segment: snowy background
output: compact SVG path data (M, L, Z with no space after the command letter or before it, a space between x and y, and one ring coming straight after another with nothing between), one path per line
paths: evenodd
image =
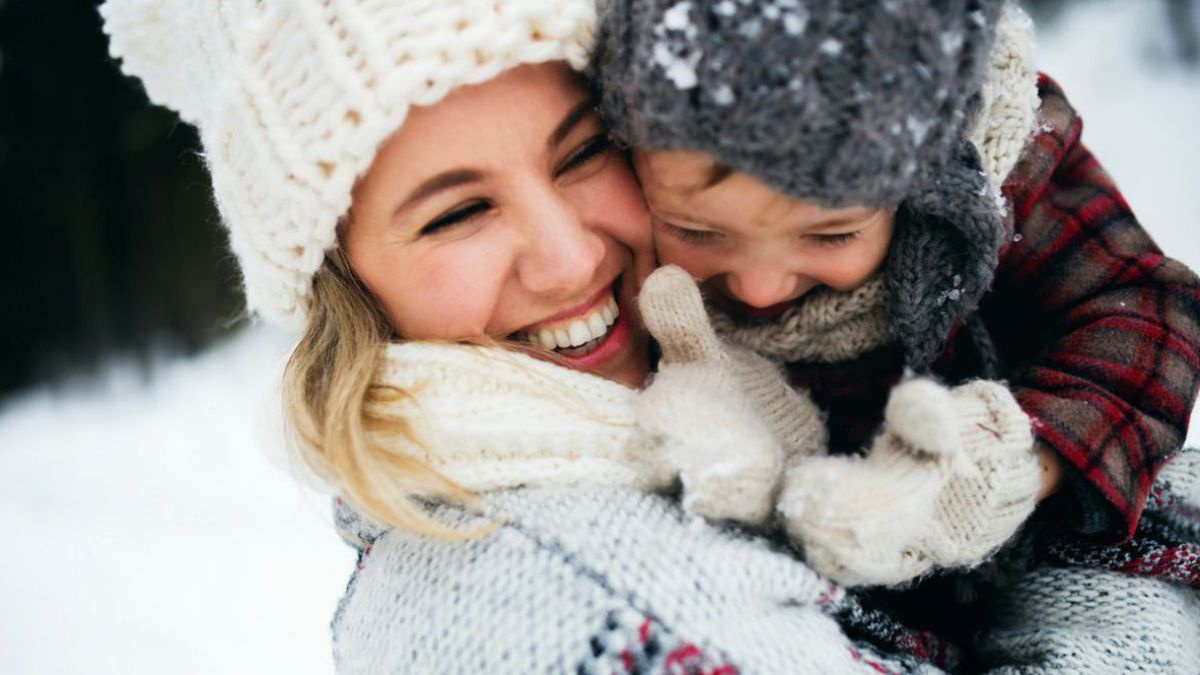
M0 620L0 673L331 673L328 622L354 563L352 552L332 533L326 498L304 490L264 449L255 422L290 346L290 336L258 327L246 330L197 358L157 363L148 376L130 364L113 363L100 378L25 394L0 408ZM1039 65L1062 84L1086 122L1085 140L1114 176L1149 231L1169 254L1200 270L1200 71L1181 66L1170 56L1160 3L1153 0L1096 0L1071 7L1040 33ZM1189 441L1200 443L1196 429Z

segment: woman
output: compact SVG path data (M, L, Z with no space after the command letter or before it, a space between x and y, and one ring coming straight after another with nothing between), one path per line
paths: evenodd
M586 63L595 18L587 0L339 2L109 0L102 9L114 53L153 97L199 127L220 209L242 268L249 307L266 318L305 327L286 377L287 412L303 459L344 496L337 518L344 535L361 547L360 561L333 624L336 661L343 672L878 672L933 668L883 657L845 635L831 617L876 620L798 561L757 541L695 521L658 493L676 482L656 437L639 432L633 402L649 368L648 338L631 300L652 266L647 215L629 169L599 128L585 88L571 72ZM930 649L919 637L891 634L910 648ZM514 338L542 348L498 347Z
M286 374L287 411L303 456L346 500L339 525L364 551L333 625L336 661L344 672L735 672L876 672L885 662L849 640L826 613L843 605L844 596L786 553L686 518L672 502L652 494L673 484L653 438L636 430L632 401L649 368L648 340L631 300L653 265L647 214L624 157L610 146L575 70L585 65L595 13L588 0L384 3L235 1L184 6L141 0L111 0L102 8L113 51L156 99L200 128L219 206L244 273L249 308L268 318L306 325ZM538 342L537 359L513 349L449 344L512 341Z

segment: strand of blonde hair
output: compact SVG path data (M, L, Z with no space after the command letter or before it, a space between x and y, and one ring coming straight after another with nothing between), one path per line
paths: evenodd
M377 385L374 380L384 357L384 348L395 336L383 312L355 274L343 250L333 250L313 278L312 301L305 330L284 371L283 399L290 445L306 465L369 518L414 533L457 540L481 533L450 529L430 518L414 497L436 498L466 505L476 505L476 496L404 451L404 445L420 446L406 418L372 411L388 407L370 404L400 400L410 394L396 388ZM383 431L391 442L381 443L377 438Z

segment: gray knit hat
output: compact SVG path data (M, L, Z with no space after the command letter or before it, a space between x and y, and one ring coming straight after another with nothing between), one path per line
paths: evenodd
M887 265L887 308L892 335L904 345L910 366L924 371L936 358L953 323L973 312L992 279L1003 232L1001 208L966 134L980 105L980 93L997 20L1006 0L609 0L601 3L601 22L594 66L604 113L616 137L638 148L699 150L793 197L827 207L901 205Z

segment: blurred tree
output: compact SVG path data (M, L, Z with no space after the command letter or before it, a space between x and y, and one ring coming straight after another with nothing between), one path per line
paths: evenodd
M111 353L144 357L154 351L196 351L226 331L241 313L236 270L215 215L195 133L168 112L149 106L137 82L123 77L108 54L94 0L0 0L0 281L0 393L92 366Z
M1164 31L1170 34L1176 53L1181 61L1193 65L1200 64L1200 8L1200 0L1125 0L1129 2L1148 2L1157 1L1163 3L1166 7L1167 20ZM1054 20L1065 6L1087 0L1020 0L1039 24Z
M1175 39L1181 59L1192 64L1200 63L1200 21L1198 17L1200 13L1197 9L1197 2L1193 0L1168 0L1168 17Z

